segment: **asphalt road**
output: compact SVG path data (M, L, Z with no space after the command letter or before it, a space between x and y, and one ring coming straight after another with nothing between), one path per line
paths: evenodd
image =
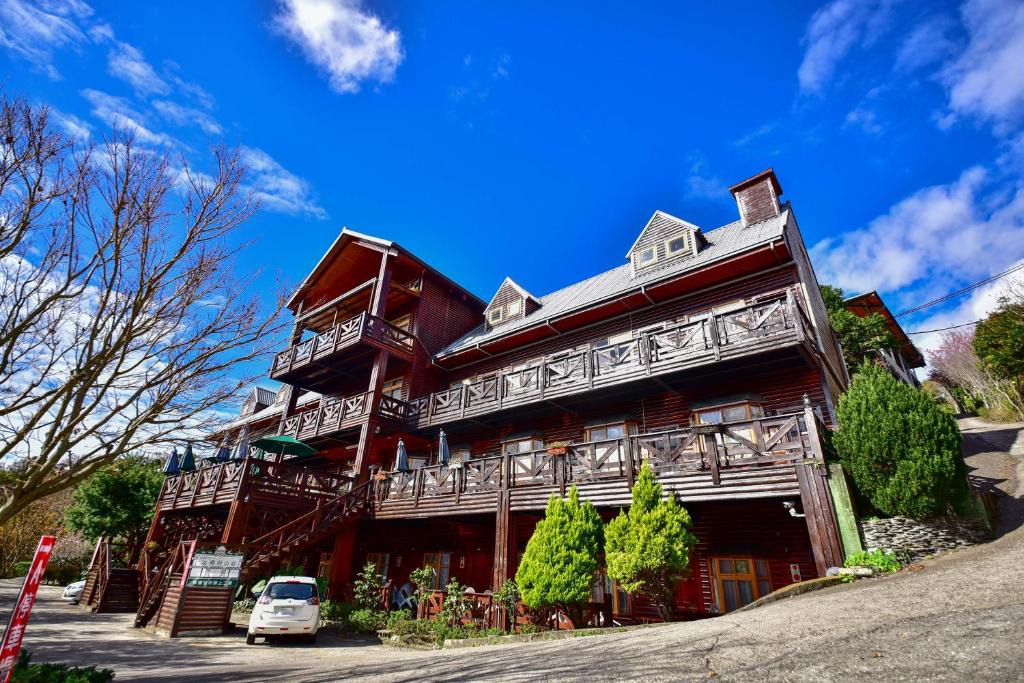
M1013 517L1002 527L1003 535L991 543L942 555L891 577L861 581L800 596L732 616L569 640L431 652L397 650L363 641L322 638L316 646L276 644L246 647L241 636L167 640L133 630L127 615L93 615L59 603L56 589L44 591L25 639L38 660L92 663L115 668L118 680L333 681L349 677L372 681L481 681L732 680L981 680L985 681L1024 680L1024 527L1013 528ZM1004 494L1003 511L1015 514L1024 495L1024 425L994 427L965 421L965 451L973 476L987 478ZM15 584L0 581L0 611L13 600Z

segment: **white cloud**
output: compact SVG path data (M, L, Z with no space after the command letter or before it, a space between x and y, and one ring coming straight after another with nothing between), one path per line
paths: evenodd
M1024 183L1018 180L1006 186L991 182L982 167L967 169L955 182L922 189L903 199L863 228L821 241L812 248L812 256L822 281L837 285L853 293L870 290L897 291L909 303L919 303L938 290L942 293L1005 269L1008 263L1024 257Z
M994 125L997 133L1006 134L1024 121L1024 21L1024 5L1018 0L968 0L961 11L968 38L967 47L940 71L940 79L948 90L950 113L953 117L975 117Z
M831 79L839 63L851 49L858 45L871 43L887 27L891 6L890 0L834 0L812 14L805 36L806 49L798 71L798 77L801 91L820 94Z
M166 119L179 126L186 126L195 125L208 134L218 136L223 133L223 129L215 119L203 111L166 100L156 100L151 104L157 112Z
M884 132L884 127L879 121L877 115L874 110L862 107L858 107L848 112L845 118L844 128L855 127L870 135L876 136Z
M241 159L248 172L248 186L260 200L263 207L276 212L297 215L304 214L319 219L327 219L327 212L315 201L309 182L286 169L263 149L242 146L240 150Z
M689 158L690 165L684 183L684 198L705 201L719 201L729 196L726 190L727 184L716 175L712 173L704 157L699 153L692 153Z
M92 132L92 126L87 122L74 115L60 111L51 107L49 111L51 120L68 135L78 140L87 140L91 138Z
M953 22L946 16L935 16L920 22L903 40L897 53L895 67L897 71L908 73L929 65L948 59L953 53L956 47L949 35L953 27Z
M123 42L115 41L108 54L108 74L127 82L135 91L141 97L152 95L167 95L170 91L170 87L156 72L146 59L141 51L132 45Z
M152 130L147 124L144 116L137 111L123 98L116 97L93 89L86 89L81 91L81 95L90 103L94 115L109 126L125 130L134 134L137 141L143 144L170 146L177 143L171 136Z
M59 72L53 64L53 51L68 46L76 46L86 39L78 25L78 21L87 17L93 12L89 6L76 0L51 0L47 2L26 2L22 0L0 0L0 47L6 48L55 80L60 78Z
M404 56L399 31L386 27L379 18L362 9L359 0L281 0L278 12L274 18L275 27L302 50L307 59L326 73L332 88L340 93L353 93L359 91L361 82L371 80L383 83L391 81Z

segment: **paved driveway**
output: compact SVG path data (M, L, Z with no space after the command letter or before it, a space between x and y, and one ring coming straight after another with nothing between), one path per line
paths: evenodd
M116 668L119 680L178 680L245 681L270 680L333 681L348 677L374 681L667 680L856 680L1024 680L1024 528L1016 528L989 544L947 554L923 563L916 570L808 594L733 616L571 640L433 652L396 650L362 642L325 638L316 645L245 646L241 637L165 640L134 631L127 616L91 615L57 603L56 589L45 591L25 640L40 660L98 664ZM1008 498L1022 494L1016 472L1022 461L1013 444L1022 444L1020 427L965 426L967 454L978 476L990 473L983 462L996 462ZM0 585L0 605L13 600L13 584ZM1008 461L1014 476L1004 476Z

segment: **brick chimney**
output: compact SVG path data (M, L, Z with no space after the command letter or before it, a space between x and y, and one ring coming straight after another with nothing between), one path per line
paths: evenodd
M772 168L770 168L729 188L737 203L741 218L744 225L750 225L778 215L781 211L779 199L782 190Z

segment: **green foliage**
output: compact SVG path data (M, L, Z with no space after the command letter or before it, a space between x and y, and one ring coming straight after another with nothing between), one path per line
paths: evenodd
M63 664L31 664L31 654L26 650L22 649L12 675L11 683L104 683L113 680L115 673L110 669L98 669L94 666L84 667L73 667Z
M696 538L688 530L692 523L689 514L676 500L674 494L663 500L663 490L649 464L644 462L632 491L632 503L628 513L622 511L605 527L605 551L608 575L619 582L620 586L629 593L643 592L653 598L663 619L672 620L675 585L688 567L690 550L696 543Z
M99 470L79 485L74 493L72 503L65 513L66 524L72 529L81 531L85 536L94 542L101 536L113 539L121 539L133 546L139 546L146 537L152 516L155 503L164 479L159 462L136 455L126 456Z
M973 341L974 351L984 367L1000 378L1014 383L1018 390L1024 388L1024 305L1010 305L1003 301L1001 308L977 324Z
M346 629L354 633L373 633L385 627L387 619L386 612L370 609L356 609L350 613L344 621Z
M565 499L553 495L549 501L544 519L539 522L527 546L515 578L522 593L522 601L532 608L553 606L561 608L571 615L579 612L579 607L590 599L590 592L593 575L597 568L597 557L603 548L603 524L597 511L590 502L580 503L577 490L574 485Z
M869 567L881 573L892 573L898 571L902 566L896 556L880 549L872 551L862 551L851 555L845 560L844 567Z
M233 603L232 608L232 612L243 614L251 614L255 607L256 601L253 597L248 599L236 600Z
M366 609L374 609L379 607L380 601L380 577L377 572L376 565L372 562L367 562L357 577L354 583L353 592L356 603Z
M337 622L343 622L347 620L350 614L360 607L354 603L330 600L321 601L321 618L326 621Z
M513 579L507 579L492 596L496 604L503 609L507 617L507 623L510 629L514 625L518 610L519 604L522 598L520 588Z
M322 598L327 595L328 587L328 579L325 577L316 577L315 581L317 585L318 595Z
M445 589L445 596L442 605L441 611L437 616L438 619L450 625L454 626L460 624L463 616L469 608L471 602L465 595L467 587L459 583L457 579L451 578Z
M386 620L386 628L392 631L395 624L400 621L409 620L413 618L413 614L411 610L402 608L404 609L398 609L388 612Z
M834 435L833 443L843 465L850 474L860 495L875 509L885 514L924 518L944 513L952 506L960 503L968 494L964 466L960 449L961 436L954 418L937 406L926 393L900 382L874 364L865 364L855 375L848 391L840 400L837 412L840 428Z
M886 325L886 319L878 312L865 317L861 317L849 311L844 304L845 293L842 289L829 285L821 285L820 289L827 310L830 323L839 338L847 365L851 368L861 364L871 356L874 351L881 349L897 349L899 344Z
M417 641L438 647L442 646L446 639L459 639L505 635L504 631L497 629L480 629L474 626L452 625L440 620L423 620L398 619L388 625L394 635L400 636L407 640Z
M13 564L10 574L11 578L26 576L31 566L32 562L29 560L22 560L24 561L19 561Z
M433 567L429 566L424 566L411 572L409 581L415 585L415 597L418 604L424 604L428 594L432 591L435 578L435 571Z

